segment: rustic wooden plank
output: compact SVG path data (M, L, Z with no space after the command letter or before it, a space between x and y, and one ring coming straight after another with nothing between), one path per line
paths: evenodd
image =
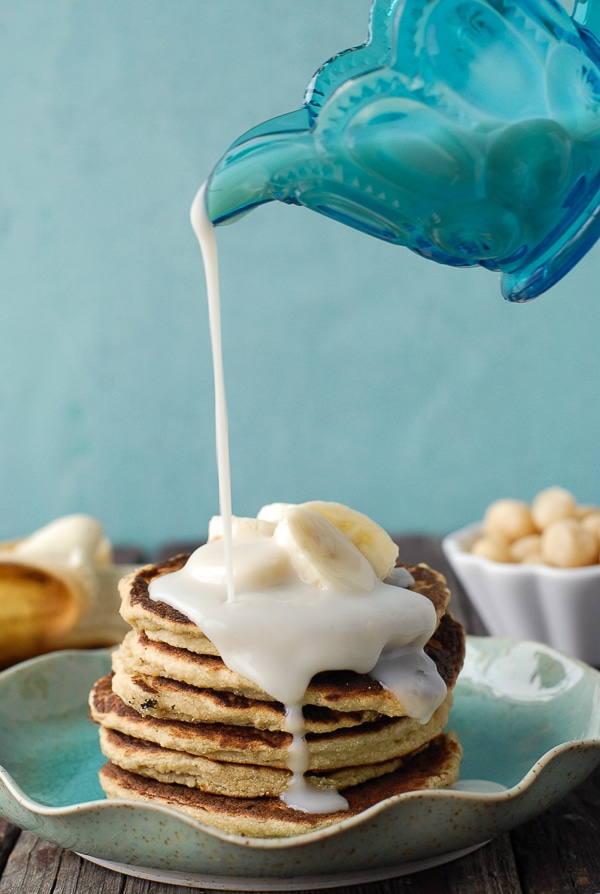
M157 882L153 882L137 878L122 876L124 883L122 894L190 894L191 890L195 891L208 889L197 888L191 889L188 887L178 886Z
M582 785L553 808L515 830L511 836L517 866L524 894L597 894L600 890L600 768Z
M328 889L327 894L522 894L508 835L504 835L493 841L471 854L435 868L370 884L349 885ZM298 894L311 894L310 889Z
M61 855L61 849L47 843L28 832L22 832L15 845L5 866L0 882L0 894L15 894L22 891L50 894L56 890L55 885L60 869Z
M89 892L101 894L190 894L190 888L151 881L133 876L126 875L99 866L75 857L79 862L79 874L78 887L72 891L57 891L56 894L83 894Z
M522 894L509 837L505 835L496 839L477 851L465 857L442 866L403 878L393 880L385 887L385 894L468 894Z
M120 874L109 871L83 860L75 854L43 840L28 832L23 831L6 865L0 881L0 894L20 894L34 892L38 894L83 894L89 892L96 894L123 894L126 878ZM157 887L156 894L162 894Z
M9 822L5 819L0 817L0 876L4 868L20 834L20 829Z

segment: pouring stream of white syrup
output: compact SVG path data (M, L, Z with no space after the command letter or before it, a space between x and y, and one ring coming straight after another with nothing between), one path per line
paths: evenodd
M286 707L286 729L293 737L287 760L292 780L281 797L288 806L308 813L327 813L347 809L347 800L334 789L318 789L304 779L310 759L302 707L311 679L320 672L341 670L368 673L398 696L408 715L425 724L448 694L434 663L422 649L436 628L435 608L426 597L407 589L413 578L401 569L394 570L394 583L379 581L369 565L366 588L318 588L299 575L285 540L257 534L248 540L233 539L227 421L222 356L216 239L206 210L203 185L192 204L191 221L203 254L207 285L214 369L218 476L223 540L214 540L195 551L181 570L155 579L150 585L150 596L171 605L191 619L217 647L227 667L255 683Z
M214 379L216 443L219 498L219 508L222 519L227 589L227 597L229 601L235 601L235 592L233 574L232 537L232 509L228 422L222 348L219 275L218 270L218 255L214 229L206 211L205 200L206 183L202 185L196 196L192 205L190 215L191 223L199 243L204 263L207 292Z

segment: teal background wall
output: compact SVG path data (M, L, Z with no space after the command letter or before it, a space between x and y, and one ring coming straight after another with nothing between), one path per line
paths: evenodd
M209 516L218 511L213 419L212 377L202 262L187 216L194 194L230 141L256 123L299 106L311 74L329 55L365 39L370 0L31 0L0 0L0 539L23 535L61 514L82 510L100 518L112 540L154 547L167 539L204 537ZM527 306L504 303L494 273L445 269L298 208L270 205L217 232L221 262L225 367L229 402L234 513L254 514L263 503L277 500L334 499L364 510L392 530L447 531L479 517L488 501L505 494L527 499L547 484L567 485L584 502L600 501L599 249L594 250L559 286Z

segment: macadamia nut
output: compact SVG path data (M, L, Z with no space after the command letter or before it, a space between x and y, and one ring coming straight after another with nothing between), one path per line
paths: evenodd
M542 555L546 563L554 566L571 568L595 564L598 560L598 546L596 536L575 519L571 518L564 518L556 521L548 526L542 534Z
M541 551L541 534L532 534L525 537L520 538L510 545L510 551L514 561L522 563L534 563L538 564L543 563Z
M551 487L539 493L533 500L531 510L534 523L540 531L544 530L547 526L560 519L576 517L577 511L577 503L573 495L562 487Z
M581 520L582 526L596 535L599 549L600 551L600 511L597 510L584 516Z
M500 562L544 564L568 568L600 563L600 507L593 505L580 505L571 492L562 487L554 486L537 493L530 507L526 502L515 499L500 499L491 504L485 512L482 535L471 548L472 553Z
M471 550L475 555L498 562L509 563L514 561L508 544L503 538L492 534L481 536L474 544Z
M510 544L519 538L535 533L536 531L529 506L523 501L512 499L503 499L495 502L488 507L484 519L484 533L501 537Z

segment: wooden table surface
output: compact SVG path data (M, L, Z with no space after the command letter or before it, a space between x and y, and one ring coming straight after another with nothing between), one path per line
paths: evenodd
M345 891L352 894L510 894L600 894L600 768L561 802L540 816L501 836L469 855L436 868L376 883L327 889L333 893ZM0 894L127 894L183 894L188 888L126 876L100 867L18 828L0 818ZM452 611L471 633L480 634L484 632L447 565L437 539L417 536L399 537L402 559L408 563L425 561L447 574L453 593ZM177 551L181 545L166 545L159 557Z

